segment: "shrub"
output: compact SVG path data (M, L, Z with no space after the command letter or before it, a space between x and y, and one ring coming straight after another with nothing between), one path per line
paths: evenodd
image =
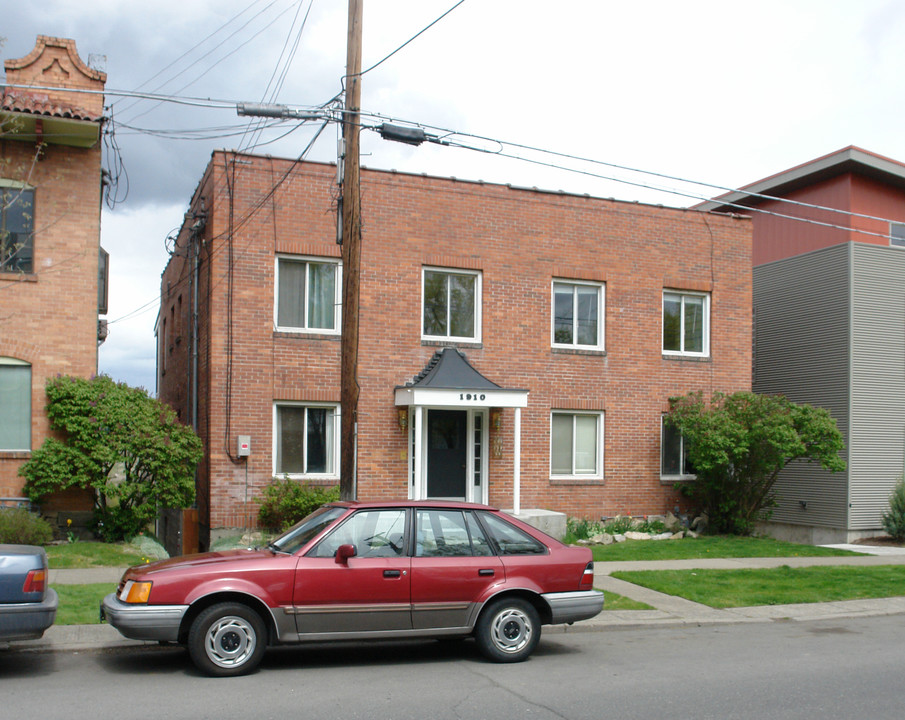
M889 511L883 514L882 519L882 524L887 533L892 537L900 542L905 540L905 479L900 476L889 499Z
M20 468L19 474L26 478L23 494L38 504L53 494L72 487L86 489L93 497L98 536L109 541L130 538L149 524L161 509L189 507L195 496L194 474L196 466L203 456L202 443L193 431L180 423L175 412L165 404L148 396L146 390L115 382L106 375L88 379L60 376L48 380L46 387L48 417L55 436L47 439Z
M598 523L585 518L576 518L568 517L566 523L566 534L564 540L567 544L574 543L580 540L587 540L604 531L602 525Z
M680 432L685 441L689 459L697 478L684 489L710 520L710 532L750 535L757 521L767 519L777 503L774 489L777 478L782 469L793 461L813 462L832 472L844 470L846 464L839 456L845 445L836 424L827 410L793 403L783 396L771 396L744 391L731 394L715 392L708 403L700 391L671 399L667 423Z
M259 521L265 528L283 530L291 526L325 503L340 500L339 486L329 487L313 486L286 478L275 478L264 491L259 511Z
M41 517L24 509L0 509L0 544L15 544L44 545L53 539L53 531L50 523Z
M613 518L605 523L604 531L610 534L623 534L636 528L634 519L630 516L622 516L620 515Z
M638 531L647 533L660 534L666 532L667 528L664 522L659 520L644 520L638 530Z

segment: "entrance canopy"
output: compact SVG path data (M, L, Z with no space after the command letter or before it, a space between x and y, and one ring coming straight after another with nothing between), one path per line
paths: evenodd
M395 388L395 405L409 408L414 416L409 424L411 449L410 476L410 498L460 499L488 503L488 459L489 435L487 415L491 408L512 408L513 508L519 509L521 453L521 408L527 407L528 390L502 388L479 373L456 347L443 347L436 352L422 372L408 384Z
M505 389L488 379L472 367L463 353L454 347L444 347L437 351L423 370L412 382L395 388L395 406L478 407L521 408L527 406L528 391L523 389Z

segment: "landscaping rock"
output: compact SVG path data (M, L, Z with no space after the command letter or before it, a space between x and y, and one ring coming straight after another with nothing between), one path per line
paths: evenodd
M685 535L685 531L674 532L671 536L670 534L670 539L676 540L681 539L683 539Z
M652 537L647 533L640 532L634 531L629 531L625 533L625 538L629 540L648 540Z
M613 539L615 543L621 543L626 541L626 539L625 535L616 533L618 534L613 534Z
M614 542L612 534L608 533L599 533L591 538L590 541L595 544L599 544L608 545Z
M700 534L691 530L687 530L684 535L688 538L697 539L700 535Z
M242 546L252 547L261 545L263 541L263 532L247 532L242 536L241 540Z
M673 513L669 512L665 517L663 522L667 529L674 533L683 529L683 526L680 520Z
M165 559L170 557L165 548L153 538L142 534L134 537L128 544L136 550L149 561Z
M674 533L668 532L656 534L650 536L650 540L667 540L672 539Z

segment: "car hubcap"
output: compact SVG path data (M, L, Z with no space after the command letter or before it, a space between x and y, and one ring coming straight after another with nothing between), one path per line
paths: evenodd
M513 653L522 650L530 641L532 634L532 629L529 619L522 611L512 608L507 608L495 617L491 629L491 635L494 645L504 653Z
M256 638L254 630L244 619L236 616L229 616L220 619L212 625L208 631L206 639L206 651L208 656L213 663L224 668L236 667L244 663L252 654L256 646Z

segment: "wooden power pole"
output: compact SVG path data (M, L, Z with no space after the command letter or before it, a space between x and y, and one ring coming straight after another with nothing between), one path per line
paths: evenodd
M362 28L362 0L349 0L345 110L343 115L344 165L342 179L342 268L343 286L341 354L341 434L340 491L342 500L355 500L357 495L357 433L359 392L358 371L360 262L361 254L360 182L360 127Z

